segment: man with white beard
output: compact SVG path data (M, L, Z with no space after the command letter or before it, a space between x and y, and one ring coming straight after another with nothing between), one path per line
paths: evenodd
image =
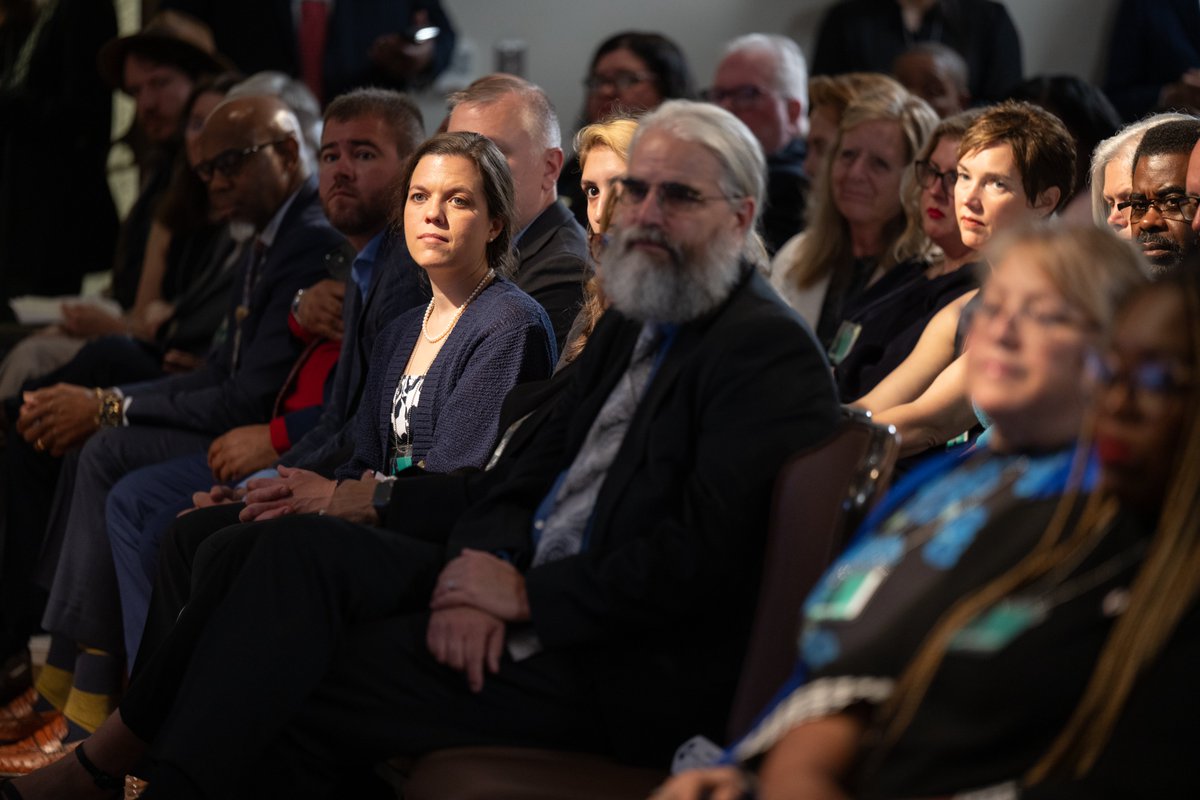
M613 309L602 318L579 361L572 385L494 490L461 516L446 545L379 529L373 511L335 499L326 514L256 524L253 546L236 554L236 570L218 556L196 570L192 599L154 658L134 679L119 712L84 745L95 767L114 775L127 772L149 747L148 798L260 796L326 797L346 767L365 767L387 757L465 745L525 745L602 753L630 763L668 765L673 748L695 733L721 739L755 606L772 484L786 457L830 435L839 416L830 371L811 334L758 274L761 250L754 232L765 174L759 145L744 124L717 106L672 100L642 120L632 146L616 212L617 232L602 271ZM57 777L91 780L67 759Z

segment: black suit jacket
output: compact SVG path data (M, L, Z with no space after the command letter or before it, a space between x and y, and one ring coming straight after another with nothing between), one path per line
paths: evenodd
M831 434L839 413L830 370L810 331L756 272L751 271L722 307L680 329L641 402L598 497L588 547L577 555L530 569L532 514L558 476L573 461L598 411L627 366L640 325L611 311L601 320L579 362L574 380L499 487L464 515L450 537L448 556L468 547L507 552L525 571L533 628L544 647L574 654L580 674L589 682L614 752L632 761L664 761L676 745L698 731L720 741L740 666L758 585L770 495L778 468L788 455Z
M1200 67L1200 7L1190 0L1157 0L1153 2L1122 0L1113 23L1106 70L1105 91L1125 120L1132 121L1156 110L1163 85L1177 81L1189 69Z
M243 329L238 369L231 371L237 314L246 263L241 265L234 281L235 291L225 320L226 336L210 353L205 366L195 372L122 388L134 398L128 412L129 422L186 429L218 435L234 427L268 420L276 395L303 347L290 333L286 320L295 291L311 285L326 276L325 255L344 244L344 238L328 224L320 205L315 182L311 180L302 186L283 218L271 247L267 250L252 291Z
M582 303L583 288L591 273L585 232L566 207L556 201L546 208L526 229L517 243L518 262L514 282L542 305L551 319L559 352Z

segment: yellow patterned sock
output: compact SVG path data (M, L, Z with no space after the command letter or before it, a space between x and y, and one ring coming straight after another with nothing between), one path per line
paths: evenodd
M73 673L46 663L42 668L35 683L35 688L39 695L56 709L61 711L66 705L73 681Z
M114 695L91 693L72 687L69 693L63 712L68 721L73 723L93 734L116 708L118 704L118 698Z

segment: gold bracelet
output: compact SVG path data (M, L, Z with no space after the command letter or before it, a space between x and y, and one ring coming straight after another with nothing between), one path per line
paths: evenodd
M123 416L123 400L114 392L105 391L97 387L94 390L98 403L98 410L95 420L97 427L117 427L121 424Z

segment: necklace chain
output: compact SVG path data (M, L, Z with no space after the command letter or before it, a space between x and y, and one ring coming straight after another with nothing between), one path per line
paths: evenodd
M434 308L435 299L431 298L424 315L421 328L424 338L431 343L437 343L446 337L453 329L463 314L468 305L478 296L495 275L495 270L490 267L463 304L457 308L448 326L439 334L431 337L427 327Z

